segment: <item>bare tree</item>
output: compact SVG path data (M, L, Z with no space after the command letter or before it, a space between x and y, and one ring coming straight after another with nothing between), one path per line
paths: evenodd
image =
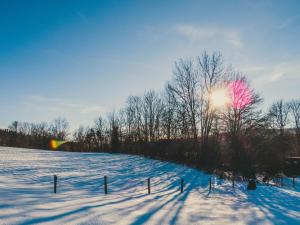
M172 136L172 138L176 138L176 133L177 128L176 119L176 108L178 104L176 100L176 98L169 84L167 84L163 95L163 107L162 122L163 132L165 136L166 134L167 140L170 140Z
M269 111L269 117L272 125L274 129L279 129L281 135L285 134L284 133L284 130L288 122L288 118L289 108L288 104L285 103L281 100L278 101L272 104Z
M126 114L126 110L123 108L119 110L118 115L119 134L120 142L124 142L125 141L127 137L129 137L127 126Z
M61 140L65 140L67 138L68 134L69 125L68 121L64 118L59 117L54 120L52 125L51 126L51 132L54 137Z
M8 128L10 131L17 132L19 131L20 124L21 123L17 121L14 121L11 123L12 124L8 126Z
M119 120L117 112L114 109L112 112L108 113L109 129L110 138L110 142L112 150L117 151L119 150L120 142L120 131Z
M257 109L259 104L262 102L262 98L251 88L245 76L238 74L236 74L232 81L230 88L231 90L231 104L227 108L227 110L223 117L226 127L226 131L231 135L229 136L235 137L244 134L249 131L249 129L257 128L262 121L261 114L261 110ZM243 85L241 88L241 84Z
M95 138L97 147L103 149L104 147L105 138L106 122L103 118L104 117L99 116L94 122Z
M77 130L74 131L73 138L76 142L80 143L84 143L85 141L85 134L86 130L84 126L80 126Z
M19 127L20 133L24 134L25 135L30 135L31 133L31 127L30 123L26 122L22 122L24 123L21 123Z
M131 108L127 108L127 123L131 123L132 125L130 129L131 136L133 137L134 141L138 141L142 140L142 112L143 102L141 97L137 96L131 96L128 100L128 107L130 107ZM130 112L130 116L129 114Z
M163 100L161 96L158 96L156 101L155 104L156 105L155 110L155 117L154 134L155 132L154 137L155 141L159 140L161 138L162 134L162 124L164 109L164 105Z
M293 100L288 103L288 105L291 113L293 124L293 126L295 129L298 145L300 145L300 100Z
M128 140L132 141L133 139L134 128L135 118L135 111L134 102L134 98L133 96L129 96L127 99L125 108L124 109L125 116L125 120L127 131L126 130Z
M197 97L198 87L199 82L196 70L194 68L192 60L184 60L180 59L179 61L175 63L175 68L173 73L174 75L173 80L169 87L174 93L182 110L181 113L182 116L187 116L188 122L188 127L190 127L191 132L193 139L197 140L198 133L197 128L197 113L198 101ZM188 131L187 130L189 136L189 129Z
M245 136L252 130L256 129L260 127L263 121L263 117L261 115L261 110L258 109L258 105L260 104L262 100L258 94L251 88L245 77L239 74L235 74L231 80L228 84L231 94L231 104L227 108L227 109L222 116L222 119L224 123L224 132L228 134L229 143L229 147L232 151L232 167L235 172L242 168L244 168L249 161L245 161L246 158L243 143Z
M217 86L224 77L225 73L222 56L220 52L214 52L211 56L204 52L201 57L198 57L199 71L201 89L201 93L199 93L200 103L200 115L201 137L201 142L203 152L208 146L208 140L212 127L214 120L216 123L216 111L211 103L210 97L213 89Z
M143 117L144 137L146 141L150 140L151 142L155 141L156 137L156 136L159 132L162 109L161 101L157 94L153 90L149 90L151 91L146 92L143 99Z
M37 128L38 130L39 135L43 137L48 137L52 134L50 134L50 129L48 123L44 122L40 122L42 123L39 123Z

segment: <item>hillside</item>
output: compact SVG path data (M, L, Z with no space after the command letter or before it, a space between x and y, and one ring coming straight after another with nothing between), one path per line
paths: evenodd
M0 224L123 224L247 224L300 224L300 182L298 178L296 189L289 187L280 188L272 186L259 185L257 191L246 191L246 183L237 183L234 191L232 188L231 183L213 178L214 189L209 193L208 181L211 175L180 165L148 159L142 157L130 155L98 153L76 153L0 147ZM53 194L53 177L55 173L58 177L57 193ZM104 195L103 184L105 174L108 178L108 195ZM151 178L151 194L148 196L147 183L147 178ZM180 193L180 178L184 179L184 192Z

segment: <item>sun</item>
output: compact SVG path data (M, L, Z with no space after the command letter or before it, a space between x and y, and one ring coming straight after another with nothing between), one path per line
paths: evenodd
M230 97L229 93L228 88L224 87L225 88L219 88L212 90L210 97L211 99L211 103L214 108L222 108L230 104Z

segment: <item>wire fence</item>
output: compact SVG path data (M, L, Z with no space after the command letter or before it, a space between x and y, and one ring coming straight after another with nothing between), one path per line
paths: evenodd
M190 180L178 177L170 177L168 180L157 177L149 177L144 179L134 178L115 179L114 177L107 177L93 176L93 179L74 179L74 177L59 177L56 175L53 176L53 189L55 194L58 188L61 191L81 189L108 194L119 194L131 192L153 194L165 191L176 190L182 194L187 189L191 190L194 189L205 189L209 192L227 187L234 189L237 188L236 185L241 186L247 186L249 181L237 179L221 178L215 175L210 175L207 179L199 178L198 182L191 182ZM299 178L292 178L287 177L283 178L274 178L264 183L261 178L256 179L255 182L257 186L272 186L288 188L294 188L299 187ZM49 177L43 179L43 182L49 182Z
M101 174L90 174L67 171L69 172L60 173L51 175L45 174L18 176L21 180L15 179L13 183L8 178L5 189L15 189L15 191L21 191L26 194L46 193L50 194L52 193L76 195L86 194L92 196L96 196L100 194L111 195L128 196L133 193L140 195L154 194L184 193L197 192L205 194L222 194L231 193L237 190L247 190L248 180L244 180L239 177L233 179L229 176L223 177L213 174L203 174L200 176L185 176L181 177L180 174L176 175L168 173L161 173L160 176L146 177L142 177L133 173L129 177L128 174L113 176L108 176ZM258 176L255 181L257 188L266 187L272 187L287 188L300 191L300 181L299 177L294 178L290 177L275 177L267 182L263 182L263 176ZM13 177L17 176L14 173ZM23 187L20 189L17 187Z

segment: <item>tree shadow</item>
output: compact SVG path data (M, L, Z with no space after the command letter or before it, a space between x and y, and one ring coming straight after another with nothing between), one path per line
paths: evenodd
M259 186L257 190L253 192L246 192L247 197L247 201L252 203L258 207L266 216L266 218L276 224L300 224L300 204L299 206L300 200L300 193L295 193L294 197L290 192L286 192L284 189L276 187L268 186L270 187L264 186ZM255 220L248 224L255 224Z
M101 153L56 153L50 152L40 153L36 157L36 151L32 150L27 157L31 159L29 165L23 165L25 161L19 160L7 162L8 167L0 168L0 175L4 174L7 179L0 179L0 192L2 203L0 209L9 209L6 214L0 214L0 220L16 217L22 220L21 224L61 223L62 220L71 220L83 213L98 213L102 216L112 217L117 214L125 218L129 218L132 224L154 223L175 224L182 219L183 213L187 213L189 197L208 205L198 207L194 204L195 210L188 213L187 224L215 219L211 222L218 222L225 217L226 221L234 223L241 219L237 214L222 212L222 205L218 208L214 203L221 204L228 199L233 199L226 203L226 207L232 211L247 210L248 217L245 223L250 224L263 223L267 222L289 224L299 224L299 192L291 190L287 191L274 187L259 187L255 192L249 192L237 186L237 191L233 191L230 183L222 183L210 192L208 186L209 175L193 169L157 160L145 159L138 156ZM58 174L58 193L53 195L53 174ZM104 195L103 184L104 175L108 176L108 195ZM151 194L147 195L147 180L150 176L151 180ZM180 193L180 178L184 178L184 192ZM254 206L264 215L262 216L257 215L257 210L252 210ZM47 215L47 210L54 215ZM16 211L8 211L17 207ZM30 215L36 216L32 219ZM212 211L220 210L216 213Z

